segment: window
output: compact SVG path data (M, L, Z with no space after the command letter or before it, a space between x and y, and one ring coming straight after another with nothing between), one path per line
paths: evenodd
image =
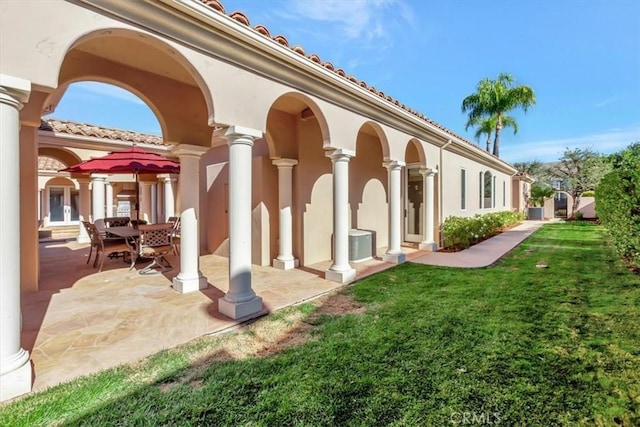
M479 208L482 209L483 207L484 191L483 180L483 172L480 172L479 175Z
M496 183L497 177L493 176L492 186L492 190L491 207L494 208L496 207Z
M506 195L508 190L506 186L506 180L503 180L503 207L506 207L507 198Z
M461 202L461 210L465 210L466 208L466 171L463 167L461 170L460 178Z
M494 207L495 203L494 190L495 177L492 176L491 172L487 171L481 174L482 179L481 182L481 208L490 208Z

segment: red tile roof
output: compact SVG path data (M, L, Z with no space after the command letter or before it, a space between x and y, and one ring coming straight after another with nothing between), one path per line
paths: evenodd
M39 130L51 131L58 133L108 139L129 142L141 143L153 145L166 146L161 136L140 133L126 130L107 128L94 125L63 120L53 119L43 119Z
M323 62L318 55L314 53L307 55L302 47L298 46L290 47L287 39L281 35L272 36L267 28L262 25L258 25L251 27L249 19L241 12L237 11L227 14L221 2L217 0L198 0L217 12L228 16L238 22L248 27L253 29L264 37L270 38L300 55L321 66L339 75L352 83L368 90L377 95L384 100L400 108L432 125L465 142L477 148L477 145L427 117L423 114L406 106L398 101L369 85L365 81L360 81L354 76L347 75L341 68L335 68L333 64L329 62Z

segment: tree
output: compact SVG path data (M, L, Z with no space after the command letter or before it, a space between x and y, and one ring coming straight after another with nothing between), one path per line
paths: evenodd
M530 107L536 104L535 94L532 88L524 85L516 86L514 77L506 73L501 73L496 80L491 80L487 78L482 79L477 85L476 92L466 97L462 103L462 112L468 112L467 128L475 122L483 118L487 118L496 117L495 134L493 148L493 154L499 157L499 148L500 132L505 125L504 121L506 113L517 108L522 108L526 113Z
M465 129L467 131L470 126L478 126L474 137L479 141L482 135L487 135L486 144L486 151L490 153L491 136L496 127L497 121L497 116L493 116L488 118L480 118L468 122ZM518 130L518 125L516 120L513 117L507 116L502 117L502 127L512 127L514 131L515 135Z
M600 180L610 170L610 165L606 158L596 153L590 148L581 148L569 149L567 148L557 163L553 164L550 168L550 173L554 176L563 180L566 185L567 192L573 197L572 212L576 211L583 193L589 190L595 190Z
M547 173L543 163L537 160L531 160L533 161L521 162L516 162L512 164L520 173L524 173L529 176L536 179L536 181L542 181L543 176Z
M533 184L531 188L530 193L531 194L530 198L534 206L539 207L544 207L544 203L546 199L554 195L555 191L554 189L548 186L541 185L537 184Z
M640 272L640 142L636 142L623 151L612 156L612 170L604 176L597 187L595 196L598 216L612 237L617 252Z

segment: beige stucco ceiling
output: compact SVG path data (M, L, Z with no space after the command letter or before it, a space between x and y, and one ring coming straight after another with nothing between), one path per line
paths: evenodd
M138 38L111 35L107 37L100 37L87 40L75 48L78 50L135 68L195 86L195 82L187 70L177 60L171 60L177 53L167 46L164 51Z

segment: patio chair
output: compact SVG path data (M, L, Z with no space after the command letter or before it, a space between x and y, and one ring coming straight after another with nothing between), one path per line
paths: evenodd
M90 238L91 245L90 248L90 252L86 263L88 264L90 260L93 253L94 248L96 248L96 257L97 255L98 250L97 248L98 244L97 240L91 239L91 235L90 228L91 223L87 221L81 221L87 233L87 234Z
M86 225L89 236L91 240L91 246L96 248L96 255L93 266L95 268L100 257L100 263L98 272L101 272L103 267L105 257L115 253L131 253L131 248L124 239L108 239L103 236L95 224L87 223Z
M171 234L175 225L169 222L164 224L140 225L138 227L140 235L137 245L137 249L136 253L137 257L149 258L153 258L152 263L140 270L139 274L147 274L153 271L154 268L159 267L163 272L172 269L171 265L165 257L172 251ZM135 260L132 260L132 269L134 265Z
M180 249L179 251L181 232L181 226L180 217L173 216L168 219L168 223L173 223L173 229L171 235L171 242L174 255L180 255Z

